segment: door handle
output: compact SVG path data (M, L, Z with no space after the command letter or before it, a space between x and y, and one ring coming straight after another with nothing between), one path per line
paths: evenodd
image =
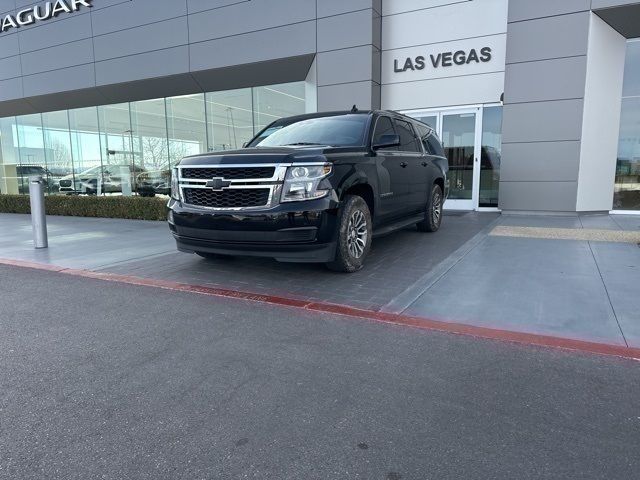
M403 163L400 163L400 165L402 168L406 168L408 165L409 164L405 162L401 162Z

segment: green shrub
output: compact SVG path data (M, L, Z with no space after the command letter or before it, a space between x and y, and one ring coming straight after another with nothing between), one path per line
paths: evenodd
M45 198L46 215L131 219L159 221L166 220L167 212L166 207L167 199L156 198L116 196L100 197L96 196L52 195ZM9 213L30 214L30 200L28 195L6 195L0 195L0 213Z

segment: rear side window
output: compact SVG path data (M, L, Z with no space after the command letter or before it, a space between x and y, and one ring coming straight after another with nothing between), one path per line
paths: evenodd
M400 151L407 152L420 152L422 151L418 143L418 141L409 122L401 120L396 120L397 130L400 137Z
M432 149L428 142L428 138L431 133L431 130L425 126L419 125L415 125L416 129L426 152L431 155L435 155L435 153Z
M421 141L424 147L428 154L438 156L444 157L445 155L444 151L433 130L427 127L417 124L416 128L420 136Z
M390 118L385 116L381 116L376 123L372 144L375 144L379 142L382 136L387 135L395 135L396 131ZM384 150L398 151L398 147L391 147L383 149Z
M439 140L435 134L432 131L428 136L426 140L429 146L429 151L434 152L431 154L442 157L445 157L445 153L441 144Z

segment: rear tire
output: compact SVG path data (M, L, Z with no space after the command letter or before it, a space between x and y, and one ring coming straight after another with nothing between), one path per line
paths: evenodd
M418 231L423 232L437 232L440 228L442 221L444 199L442 189L438 184L434 184L427 204L425 215L425 220L417 224Z
M338 235L336 256L334 261L327 263L327 267L335 272L353 273L363 268L365 260L370 250L372 239L372 225L371 214L368 205L362 197L349 194L345 199L339 214L338 225Z

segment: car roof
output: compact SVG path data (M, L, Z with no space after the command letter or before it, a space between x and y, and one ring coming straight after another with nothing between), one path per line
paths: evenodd
M287 117L283 117L273 122L284 121L290 122L292 123L308 119L354 114L371 115L387 115L401 118L413 123L417 123L424 126L430 130L435 131L432 127L414 118L392 110L363 110L354 109L350 110L343 110L322 112L310 113Z
M274 121L274 122L281 121L289 121L294 122L308 119L329 117L333 116L337 116L353 114L356 115L358 114L369 115L375 112L374 111L368 110L346 110L342 111L331 111L323 112L309 113L286 117L281 118Z

